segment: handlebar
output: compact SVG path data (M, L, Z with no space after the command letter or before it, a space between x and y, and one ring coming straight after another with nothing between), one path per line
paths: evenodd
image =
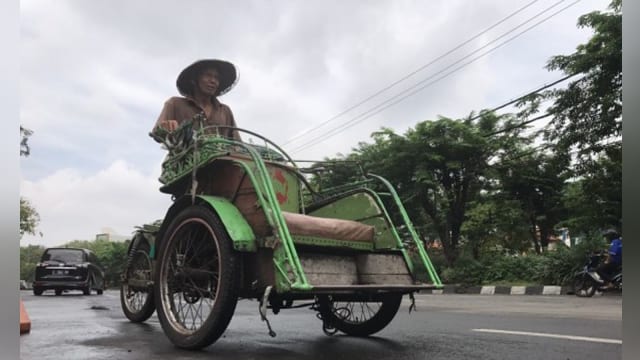
M266 146L264 146L243 142L241 146L236 147L234 151L245 152L244 146L250 146L259 152L262 157L274 161L283 161L290 164L298 170L298 167L294 160L280 147L272 141L257 133L246 129L224 125L211 125L196 129L193 126L193 120L182 122L175 131L170 132L162 128L157 128L147 134L156 141L164 145L167 150L171 152L179 148L183 149L190 145L195 140L208 137L221 137L219 129L229 129L254 136L264 141Z

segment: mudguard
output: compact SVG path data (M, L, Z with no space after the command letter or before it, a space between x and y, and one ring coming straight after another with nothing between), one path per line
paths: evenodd
M236 206L227 199L222 197L203 195L199 195L195 197L195 204L207 205L220 219L233 243L234 249L238 251L247 252L257 252L256 238L254 232ZM160 244L170 223L179 212L192 205L191 195L185 195L175 200L173 204L168 210L158 233L156 240L156 248L160 248Z

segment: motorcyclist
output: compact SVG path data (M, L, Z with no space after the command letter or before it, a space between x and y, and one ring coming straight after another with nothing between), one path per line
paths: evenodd
M607 285L608 288L612 286L610 282L615 274L622 265L622 244L620 236L615 229L608 229L603 234L607 240L609 247L607 256L604 262L596 270L596 271Z

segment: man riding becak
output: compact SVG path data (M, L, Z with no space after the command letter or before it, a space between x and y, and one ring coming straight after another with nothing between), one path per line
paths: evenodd
M176 85L181 97L177 96L171 97L166 101L151 133L158 133L164 131L172 132L178 128L180 124L191 119L198 114L204 115L205 120L203 126L222 125L236 127L232 111L228 106L220 102L217 98L231 90L237 82L237 72L235 66L230 62L214 59L207 59L197 61L185 68L179 75L176 81ZM232 129L222 128L217 130L221 136L236 140L241 141L238 132Z

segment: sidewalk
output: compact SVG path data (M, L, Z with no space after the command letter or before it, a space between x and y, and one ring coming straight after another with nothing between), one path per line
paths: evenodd
M569 286L474 286L452 285L444 285L444 289L432 290L424 290L419 293L422 294L468 294L491 295L574 295L572 288ZM596 292L595 296L603 295L603 292ZM620 295L615 293L607 293L607 295Z

